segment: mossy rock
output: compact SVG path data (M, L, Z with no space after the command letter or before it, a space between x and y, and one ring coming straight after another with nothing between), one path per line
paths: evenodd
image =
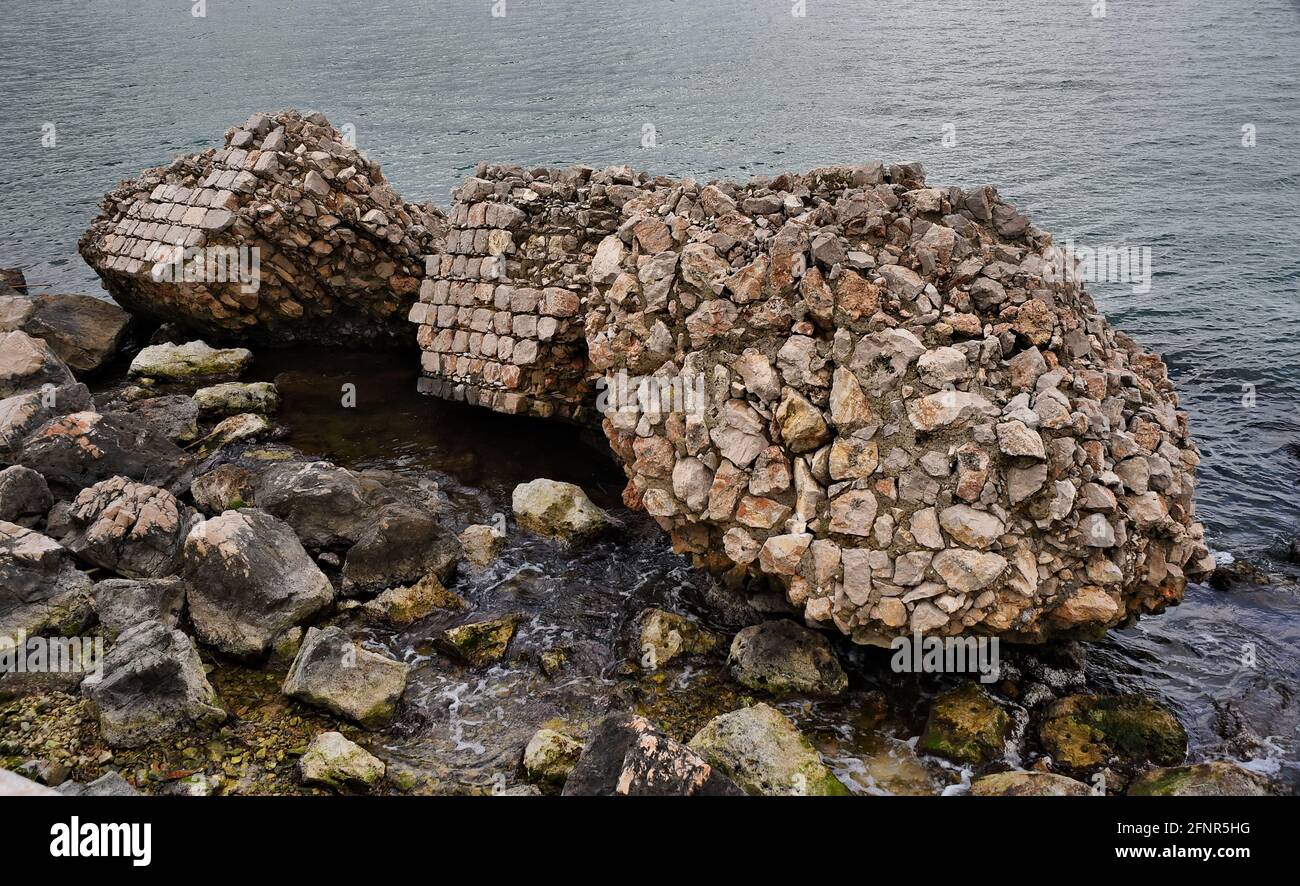
M825 765L815 748L788 718L771 706L761 703L721 715L712 720L689 741L689 747L722 772L748 794L771 796L844 796L850 793Z
M1167 708L1144 696L1130 694L1118 696L1073 695L1059 700L1050 707L1039 730L1040 739L1056 765L1075 772L1081 772L1112 763L1131 770L1145 764L1176 766L1186 758L1187 734L1175 715Z
M976 683L968 683L943 693L932 702L926 724L918 745L919 750L963 764L981 765L1003 756L1011 722L1006 711Z
M1092 791L1088 785L1065 776L1050 773L1023 771L1013 771L986 775L974 780L970 792L972 796L1092 796Z
M438 644L447 652L473 666L485 666L499 661L505 656L516 629L523 617L517 615L509 615L466 624L446 630Z
M1223 760L1193 765L1159 768L1143 774L1131 783L1127 792L1128 796L1266 796L1275 792L1265 777Z

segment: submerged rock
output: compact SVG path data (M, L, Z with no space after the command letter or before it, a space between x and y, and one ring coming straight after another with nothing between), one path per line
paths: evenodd
M731 670L737 681L749 688L768 692L778 696L794 694L817 696L833 696L842 693L848 684L848 679L829 643L824 636L787 620L778 620L744 628L733 639L729 656Z
M42 340L76 373L92 373L100 370L121 351L126 342L130 325L130 316L113 302L87 295L71 294L44 294L31 297L19 298L0 296L0 332L19 330Z
M353 720L368 729L378 729L388 724L395 714L397 703L404 691L409 670L407 665L359 647L339 628L329 627L324 629L309 628L298 653L285 679L282 690L285 695Z
M1173 767L1186 759L1188 735L1172 711L1144 696L1131 694L1118 696L1074 695L1058 700L1047 711L1038 733L1054 764L1075 772L1084 772L1108 765L1117 765L1129 769L1144 764Z
M177 627L185 604L188 587L184 581L177 577L150 579L110 579L95 583L91 591L93 607L101 625L110 639L146 621L155 621L168 628Z
M226 715L205 675L194 643L183 633L154 621L146 621L124 632L105 657L103 679L96 682L84 681L83 690L97 711L101 730L107 743L115 747L137 747L146 743L173 737L177 730L190 726L208 726L224 722Z
M682 615L655 608L642 611L638 617L640 627L639 634L638 654L644 666L651 670L662 667L678 655L702 655L710 653L722 643L722 638Z
M961 764L981 765L1002 757L1006 749L1006 742L1010 734L1011 720L1004 709L976 683L968 682L957 688L944 692L932 701L924 730L917 745L919 751L940 756Z
M461 610L467 606L466 601L454 593L446 589L436 575L430 574L412 585L387 589L363 605L363 609L369 617L385 622L394 628L404 628L438 610Z
M73 502L68 515L73 531L62 543L75 555L84 561L128 578L160 578L174 574L179 568L184 541L197 515L168 492L159 488L117 477L99 483L81 492Z
M91 614L89 578L76 568L69 553L53 539L32 530L0 520L0 636L14 638L22 631L31 636L48 632L59 634L74 633L87 623Z
M0 470L0 521L13 523L30 528L47 514L54 502L45 479L38 473L25 467L16 465Z
M592 731L586 746L566 781L563 791L564 796L741 796L744 792L723 774L693 751L658 731L645 718L625 713L611 715L600 722Z
M321 785L340 791L361 793L371 790L382 781L386 770L384 763L359 745L349 740L338 732L332 731L319 734L311 742L299 761L299 770L303 783Z
M224 146L183 157L120 185L102 199L99 215L81 239L80 252L121 306L222 340L234 338L272 344L311 343L333 345L408 343L415 337L405 317L419 285L424 256L435 251L442 226L441 214L434 207L405 203L384 178L378 165L361 153L319 113L256 114L227 132Z
M1226 761L1212 761L1199 764L1154 769L1139 776L1130 784L1126 793L1130 796L1266 796L1275 793L1265 777Z
M239 377L251 365L253 358L252 352L244 348L214 349L202 341L194 340L181 345L167 343L148 346L139 352L130 365L128 372L130 378L166 382L189 383Z
M788 718L767 704L758 704L715 717L689 741L688 746L751 795L780 796L841 796L850 793L824 764L819 754Z
M448 629L443 633L440 644L448 653L475 667L481 667L496 663L504 657L522 617L514 614L505 616L473 622Z
M227 512L196 525L186 537L183 550L183 575L191 588L189 599L191 617L200 639L226 653L245 658L263 657L280 631L307 620L334 601L334 591L327 578L312 561L288 525L255 508Z
M972 781L970 793L974 796L1089 796L1093 793L1088 785L1073 779L1053 773L1025 771L1010 771L982 776Z
M592 502L581 488L573 484L545 479L538 479L515 487L512 497L512 506L516 519L523 528L541 535L556 538L572 544L590 541L620 524Z
M523 759L524 770L530 780L559 786L564 784L582 754L583 746L568 736L551 729L539 729L530 739L525 748Z
M478 523L465 528L458 537L466 559L476 567L485 567L496 559L505 543L505 535L492 526Z

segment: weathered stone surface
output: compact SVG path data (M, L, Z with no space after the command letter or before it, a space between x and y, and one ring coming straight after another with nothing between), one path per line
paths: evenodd
M20 330L33 337L42 339L69 368L77 373L93 373L100 370L119 353L126 342L130 324L129 314L107 300L87 295L44 294L28 298L0 297L0 333Z
M193 395L193 399L199 410L204 416L229 416L245 413L269 415L277 411L280 403L278 391L275 385L267 382L242 383L236 382L227 382L198 389Z
M524 770L529 780L558 786L563 785L580 758L583 748L581 744L563 733L550 729L539 729L530 739L525 748L523 759Z
M788 695L835 696L847 687L847 677L826 638L791 621L779 620L743 628L733 639L729 657L732 673L739 682L750 688L768 692L778 696Z
M138 417L120 413L75 412L49 421L28 436L12 460L42 474L56 493L74 494L99 482L119 476L172 491L182 482L191 461L184 451Z
M504 546L506 540L505 535L494 526L483 524L476 524L465 528L458 536L465 558L473 565L480 568L490 565L496 558Z
M970 792L971 796L1089 796L1093 793L1088 785L1071 778L1051 773L1026 771L1011 771L985 775L972 780Z
M593 730L579 760L567 778L563 792L564 796L741 796L743 791L716 769L691 750L658 731L644 718L630 714L614 714L601 721Z
M1072 772L1084 773L1108 765L1131 769L1142 765L1175 766L1183 762L1187 752L1187 734L1173 712L1152 700L1140 695L1125 695L1110 697L1090 695L1070 695L1052 704L1039 728L1040 739L1056 765Z
M389 588L364 604L363 609L371 617L397 628L404 628L440 609L459 610L466 608L466 601L454 593L446 589L436 575L430 574L411 585Z
M14 461L28 436L52 419L62 415L91 410L93 402L88 389L85 385L78 383L45 390L19 394L0 400L0 459Z
M918 743L918 750L938 755L961 764L980 765L1001 757L1005 751L1005 745L1010 732L1011 721L1006 712L976 683L967 683L958 688L945 692L932 701L925 728Z
M81 560L128 578L162 578L178 571L185 538L197 515L168 492L159 488L117 477L99 483L81 492L73 502L68 515L74 531L64 539L64 545Z
M825 766L819 754L786 716L764 702L715 717L689 741L688 747L726 775L748 794L770 796L847 796L848 791Z
M319 733L311 742L299 760L299 773L304 784L320 785L344 792L361 793L371 790L381 782L387 769L384 763L359 745L349 740L338 731Z
M38 473L22 466L16 465L0 470L0 521L7 522L29 527L44 517L54 502L45 479Z
M184 541L182 574L190 586L189 599L191 618L201 640L229 654L250 659L265 655L278 633L311 617L333 601L334 591L326 577L308 556L289 525L257 509L228 512L195 525Z
M705 655L717 648L723 640L719 636L684 616L655 608L642 611L638 617L639 631L637 655L650 670L662 667L678 656Z
M123 410L136 416L169 439L179 444L186 444L197 440L199 435L198 421L199 415L198 406L192 398L184 395L168 395L132 401L124 406Z
M94 797L105 796L111 797L126 796L140 796L140 792L133 787L121 774L115 771L110 771L86 784L81 784L74 782L66 782L58 787L58 792L65 796L90 796Z
M416 582L429 574L443 581L449 579L461 554L461 545L454 535L440 527L433 515L416 506L408 504L392 504L377 513L349 551L343 569L343 591L350 595L364 591L373 591Z
M317 112L258 114L226 133L225 144L147 171L104 196L98 216L80 240L81 253L122 307L221 340L235 339L270 344L410 343L413 335L405 317L416 297L423 256L435 252L444 223L435 207L403 202L373 163Z
M309 628L281 690L288 696L348 718L368 729L379 729L391 721L405 686L409 669L405 664L359 647L340 628L330 627L325 629Z
M475 667L483 667L497 662L504 658L522 617L514 614L462 624L444 631L439 644L448 653Z
M512 497L512 506L516 519L522 527L538 534L573 543L588 541L618 526L618 522L593 503L581 488L573 484L545 479L538 479L515 487Z
M188 586L181 578L174 577L143 579L109 579L95 583L91 590L93 609L110 639L146 621L155 621L167 628L177 627L185 604Z
M216 516L227 510L235 510L255 506L255 488L258 478L250 471L235 464L223 464L206 473L199 475L191 482L190 491L195 504L207 515Z
M42 633L70 634L80 629L90 619L90 579L77 569L67 551L53 539L32 530L0 520L0 636L14 638L21 631L33 636Z
M1266 777L1229 762L1213 761L1199 764L1152 769L1131 781L1127 791L1128 796L1266 796L1275 793Z
M252 352L244 348L214 349L202 341L195 340L181 345L167 343L147 346L131 362L128 373L131 378L167 382L197 382L239 377L252 364Z
M224 722L226 714L207 679L193 642L183 633L154 621L146 621L124 632L105 657L103 679L96 682L84 681L83 690L98 712L100 727L106 741L114 747L135 747L149 742L173 737L177 730L190 726L208 726Z
M48 385L56 388L76 383L75 379L67 366L46 342L20 331L0 332L0 398L38 391Z

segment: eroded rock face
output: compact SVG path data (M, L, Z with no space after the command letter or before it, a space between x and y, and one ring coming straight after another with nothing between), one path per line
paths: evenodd
M329 627L322 630L310 627L286 678L282 691L289 696L349 718L369 729L381 728L391 722L406 683L409 667L405 664L359 647L338 627Z
M128 336L130 317L119 307L104 299L78 294L45 294L32 297L0 296L0 332L19 330L45 341L55 353L76 373L90 373L100 370L122 349Z
M201 640L229 654L251 659L265 655L278 634L314 615L333 601L334 590L287 524L255 508L225 513L195 525L184 542L182 574L190 586L189 599L191 619Z
M653 182L622 205L624 221L600 250L623 255L587 298L587 336L591 360L613 390L621 373L659 381L656 397L639 388L606 414L604 429L629 472L628 504L642 506L702 563L738 578L763 578L780 588L810 624L835 628L867 644L905 633L986 633L1035 642L1056 634L1091 634L1180 600L1187 581L1213 568L1192 508L1193 472L1199 458L1162 362L1108 326L1073 275L1073 263L993 189L926 188L920 167L872 164L755 180L745 185ZM640 224L666 224L672 237L647 246L635 233ZM690 396L663 406L670 385Z
M403 202L378 169L320 114L287 111L272 115L258 113L226 133L225 144L148 171L105 195L99 216L80 240L80 251L122 307L220 340L234 338L269 344L409 343L413 335L405 317L417 293L424 255L433 252L443 221L436 208Z
M141 579L166 577L175 573L180 567L182 547L196 513L179 502L171 493L153 486L133 482L124 477L115 477L82 491L72 503L68 516L75 530L64 541L65 546L82 560L129 578Z
M90 580L85 574L77 570L67 550L47 536L12 523L0 521L0 636L14 638L22 631L32 636L43 632L70 633L80 628L90 616Z
M67 366L43 339L33 337L20 330L0 332L0 398L7 398L15 395L37 391L48 385L54 388L74 384L75 380Z

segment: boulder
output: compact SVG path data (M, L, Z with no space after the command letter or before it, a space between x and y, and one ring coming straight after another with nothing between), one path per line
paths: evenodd
M38 473L22 466L16 465L0 470L0 521L31 527L44 518L54 503L45 479Z
M110 771L88 783L66 782L58 787L58 792L65 796L115 797L140 796L140 792L135 788L119 773L115 771Z
M524 750L523 761L524 769L529 781L562 786L580 758L583 750L582 744L559 732L551 729L539 729L529 740Z
M359 647L339 628L329 627L324 629L310 628L281 688L285 695L355 721L367 729L379 729L388 724L395 715L396 706L405 688L409 669L407 665Z
M8 398L15 395L39 391L48 386L55 388L75 384L76 380L67 366L46 342L20 331L0 332L0 398Z
M189 457L162 433L135 416L119 413L74 412L51 420L29 435L13 460L42 474L56 494L75 494L104 480L120 476L176 493L189 482L185 475L191 464Z
M69 368L79 374L96 372L104 368L125 346L130 326L130 316L115 304L104 299L78 294L44 294L26 298L0 297L0 333L18 330L44 341Z
M643 717L625 713L608 716L594 728L578 761L569 774L563 790L563 796L741 796L744 792L722 773L689 748L675 741L656 729Z
M408 504L394 504L385 507L376 514L348 552L343 571L343 591L348 594L379 590L417 582L427 575L432 575L443 581L449 580L461 555L461 546L455 536L441 528L432 514L416 506Z
M522 527L543 536L556 538L569 543L587 542L620 524L592 502L581 488L573 484L545 479L538 479L516 486L512 496L512 506L516 519Z
M457 626L444 631L438 645L446 652L474 667L485 667L503 659L522 617L514 614L486 619Z
M154 621L145 621L122 633L104 659L102 679L83 681L83 691L95 708L105 742L114 747L136 747L154 741L174 738L177 731L188 727L216 725L224 721L227 715L206 677L195 645L185 634Z
M504 546L506 539L504 533L499 532L496 527L484 524L467 526L458 536L465 558L473 565L480 568L485 567L495 560Z
M1088 785L1071 778L1051 773L1030 771L1011 771L980 776L972 781L970 792L971 796L1090 796L1093 792Z
M0 521L0 637L15 638L21 631L33 636L42 633L71 634L81 629L90 619L92 612L90 602L91 583L88 577L77 569L67 550L49 537L12 523Z
M109 579L95 583L91 590L92 604L99 621L110 639L146 621L155 621L168 628L177 627L185 604L188 587L182 579L173 577L151 579Z
M963 765L982 765L1002 757L1010 734L1011 721L1005 710L976 683L965 683L938 696L932 701L924 730L917 745L919 751L940 756Z
M243 413L226 418L219 422L202 441L202 450L205 455L227 446L251 441L269 434L273 431L273 426L265 416L252 413Z
M637 655L650 670L662 667L678 655L706 655L721 645L722 638L682 615L655 608L642 610L638 617L639 633Z
M835 696L847 689L848 679L825 636L787 620L777 620L743 628L733 639L728 659L734 678L743 685L778 696L792 695Z
M124 406L122 410L140 418L169 439L180 444L191 443L199 438L198 420L200 411L193 398L183 395L168 395L134 400Z
M1187 733L1171 710L1144 696L1135 694L1108 696L1076 694L1058 700L1049 707L1039 728L1039 737L1055 765L1068 771L1083 773L1107 766L1130 770L1144 765L1175 766L1183 762L1187 752Z
M311 742L299 760L299 772L304 784L325 786L341 792L360 793L370 791L382 781L386 768L383 762L360 746L336 731L319 733Z
M79 243L81 253L119 303L132 312L175 323L216 340L234 339L272 345L409 344L414 337L405 316L415 299L425 255L435 252L443 225L441 213L432 206L404 202L373 163L319 113L289 110L274 114L257 114L227 132L224 145L180 158L120 185L102 199L100 212Z
M335 594L327 578L311 559L289 526L260 510L246 509L225 513L195 525L184 541L182 575L190 586L189 601L191 619L201 640L225 652L243 658L264 657L278 633L305 621L332 603Z
M399 629L407 627L439 610L463 610L468 605L465 600L445 588L435 574L429 574L414 584L387 589L363 605L364 612L371 618Z
M262 475L255 492L258 507L288 523L307 547L315 549L345 546L355 543L367 528L372 508L367 492L357 474L327 462L290 463L273 466Z
M788 718L767 704L761 703L715 717L689 741L688 747L714 766L748 794L771 796L839 796L849 794L848 790L828 769L815 749Z
M251 413L267 415L277 411L280 403L278 391L275 385L267 382L245 383L230 382L198 389L193 396L199 410L204 416L229 416L244 413Z
M85 385L78 383L55 388L15 395L0 400L0 460L13 461L17 456L23 443L30 434L54 418L71 413L91 410L94 404L88 389Z
M255 491L257 477L252 471L234 464L226 463L194 478L190 486L190 494L195 503L204 514L214 516L229 510L236 510L256 506Z
M1267 796L1275 793L1267 778L1233 763L1222 761L1211 761L1199 764L1159 768L1141 774L1130 783L1127 792L1128 796Z
M244 348L214 349L202 341L196 340L179 345L170 343L151 345L141 350L131 362L128 373L131 379L145 379L157 382L189 383L238 378L251 365L253 358L252 352Z
M82 560L128 578L161 578L178 572L184 540L198 515L165 490L116 476L83 490L73 502L68 515L73 532L62 540L67 549Z

